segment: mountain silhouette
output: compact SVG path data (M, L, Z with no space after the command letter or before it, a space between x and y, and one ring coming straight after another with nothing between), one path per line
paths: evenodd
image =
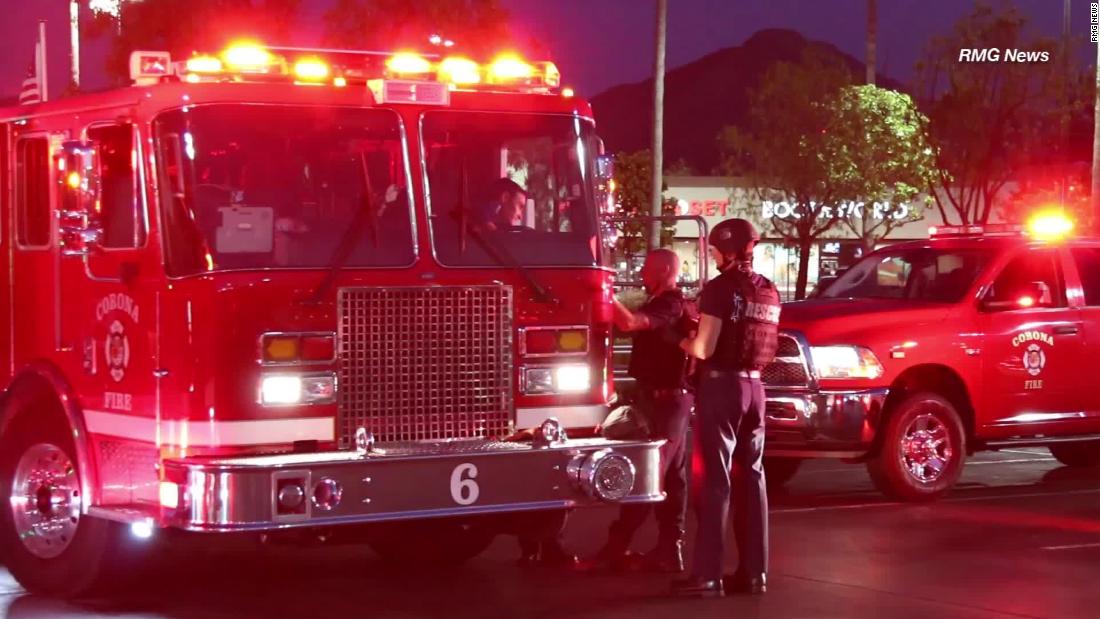
M797 32L785 29L770 29L757 32L741 45L717 51L667 72L665 83L664 160L666 168L679 160L685 161L696 174L714 173L720 162L717 135L724 126L733 125L746 129L751 94L771 66L780 62L798 62L806 51L827 60L835 60L851 68L856 80L863 80L864 63L831 44L808 40ZM642 82L618 85L591 98L599 132L609 152L628 152L651 148L653 79ZM880 75L876 82L882 87L901 90L900 84Z

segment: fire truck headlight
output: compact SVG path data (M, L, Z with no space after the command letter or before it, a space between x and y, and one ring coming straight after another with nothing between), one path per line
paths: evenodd
M318 373L314 374L274 374L262 376L260 390L260 403L265 406L282 406L328 404L335 402L336 394L336 378L334 373Z
M527 368L523 372L523 390L525 394L533 395L567 393L582 393L588 391L591 386L591 370L586 364L569 364L563 365Z
M563 365L555 368L555 376L557 387L559 392L584 392L589 390L591 385L591 377L588 365Z

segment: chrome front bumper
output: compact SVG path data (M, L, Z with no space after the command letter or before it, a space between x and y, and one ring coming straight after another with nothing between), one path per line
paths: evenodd
M562 441L543 448L530 443L470 440L380 445L368 453L347 451L218 458L191 458L166 461L161 491L161 525L189 530L212 531L263 530L566 508L609 503L599 495L607 493L593 488L602 481L614 485L632 468L634 480L621 499L609 502L636 503L656 502L663 499L659 471L659 448L663 441L637 442L580 439ZM282 500L296 498L297 490L287 486L301 487L301 504L289 509ZM599 462L612 463L606 469Z
M773 456L790 457L824 457L857 458L865 455L872 445L888 392L885 388L857 391L802 391L774 389L767 390L766 417L766 453Z

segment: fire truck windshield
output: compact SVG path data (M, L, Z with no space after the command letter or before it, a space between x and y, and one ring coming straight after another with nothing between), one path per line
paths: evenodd
M458 266L505 266L493 248L523 266L595 266L599 261L592 178L595 138L591 122L574 116L446 111L425 112L422 123L422 140L429 190L433 250L441 263Z
M416 260L406 158L399 118L392 111L336 108L226 104L200 106L163 113L155 122L160 171L167 266L171 275L184 275L210 270L270 268L312 268L329 266L343 234L361 209L369 209L366 229L344 263L350 267L398 267L411 265Z
M897 299L946 303L958 302L970 288L989 260L989 250L975 249L959 249L941 250L925 247L875 252L856 264L835 281L822 293L821 298Z

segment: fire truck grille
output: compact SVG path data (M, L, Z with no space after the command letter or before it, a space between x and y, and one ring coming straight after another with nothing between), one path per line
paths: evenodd
M780 334L778 339L777 358L762 371L762 380L767 386L788 387L798 386L803 387L809 385L809 376L805 359L798 341L789 335Z
M338 429L341 448L351 447L357 427L366 427L379 442L480 438L507 435L514 412L513 373L513 317L511 288L502 286L466 286L454 287L341 288L339 295L339 384Z

